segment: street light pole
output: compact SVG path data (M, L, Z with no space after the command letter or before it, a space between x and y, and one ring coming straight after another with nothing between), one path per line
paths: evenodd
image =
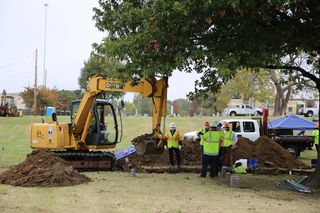
M46 62L46 39L47 23L47 12L48 4L46 3L44 4L45 10L45 20L44 35L44 54L43 52L44 56L43 69L43 84L45 88L46 86L47 77Z

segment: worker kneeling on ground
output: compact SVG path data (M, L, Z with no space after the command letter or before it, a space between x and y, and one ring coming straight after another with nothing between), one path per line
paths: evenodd
M236 163L234 168L233 169L233 173L238 174L246 174L246 171L244 167L243 167L241 162L237 162L239 163Z
M204 141L202 137L203 137L204 134L208 132L210 128L210 124L209 121L205 121L204 126L204 127L199 129L197 132L198 140L197 138L198 143L200 140L200 144L201 150L203 153L203 145Z
M181 162L181 153L180 155L182 144L182 137L179 131L176 130L176 126L175 123L172 123L171 122L169 131L166 134L165 138L167 142L167 145L165 145L165 149L167 149L169 153L169 158L171 166L174 166L173 152L175 152L176 155L177 167L180 168Z
M318 154L320 152L319 141L319 124L317 124L315 128L316 129L312 131L312 135L314 138L314 143Z
M203 149L202 160L201 177L206 177L208 164L209 166L210 164L210 177L213 178L217 176L218 176L219 156L219 148L221 147L223 140L223 133L218 131L217 127L219 122L215 122L210 125L210 130L206 133L203 136Z
M222 159L223 165L228 167L232 167L233 162L232 151L232 145L236 144L237 140L237 139L232 130L230 130L230 127L228 123L225 123L223 127L224 127L224 138L222 150Z

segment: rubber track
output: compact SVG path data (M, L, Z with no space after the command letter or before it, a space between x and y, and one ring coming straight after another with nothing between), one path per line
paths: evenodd
M108 168L103 169L99 168L74 168L80 171L108 171L113 170L115 163L116 158L114 154L110 152L98 151L54 151L54 153L63 159L71 163L72 165L72 162L77 162L96 161L109 161L111 166Z

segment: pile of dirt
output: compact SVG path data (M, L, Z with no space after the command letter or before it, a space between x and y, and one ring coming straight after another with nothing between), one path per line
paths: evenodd
M54 153L49 150L35 150L30 154L28 155L25 161L17 165L12 167L8 170L4 172L0 175L0 183L4 184L8 184L16 186L34 187L37 186L47 187L58 186L68 186L80 184L85 183L90 181L90 178L84 175L79 173L68 163L54 154Z
M266 136L261 136L254 142L246 138L242 137L238 138L238 143L233 155L234 160L243 159L250 159L254 158L257 159L258 167L265 167L263 166L275 167L291 169L309 169L310 167L306 165L302 162L291 155L288 151L271 139Z
M138 170L136 171L142 171L141 167L145 166L154 167L168 166L170 165L168 152L164 150L164 151L153 154L137 155L139 154L134 153L127 157L129 160L128 164L130 165L127 167L134 167ZM201 157L200 146L198 142L195 142L191 140L187 140L189 141L183 141L182 145L181 156L181 165L186 166L197 166L201 165ZM126 170L125 165L125 159L121 159L116 162L116 165L118 168Z
M133 139L132 138L132 142L131 140L132 144L136 144L145 143L145 141L149 141L154 140L160 141L159 140L157 137L156 138L154 134L146 134L138 136Z

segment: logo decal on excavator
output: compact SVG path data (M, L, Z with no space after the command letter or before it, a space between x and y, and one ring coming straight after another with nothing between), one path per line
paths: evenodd
M123 84L119 83L111 82L106 82L106 88L115 89L123 89Z
M51 139L53 135L53 129L52 128L48 128L48 138Z

